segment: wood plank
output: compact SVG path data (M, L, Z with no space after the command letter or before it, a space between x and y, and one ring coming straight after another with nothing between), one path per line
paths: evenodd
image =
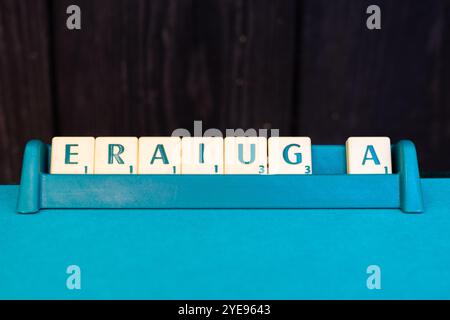
M450 139L450 61L448 57L450 57L450 2L442 0L439 4L439 13L435 22L431 39L429 44L430 52L436 59L433 64L430 87L432 98L432 102L428 109L430 113L431 120L429 124L429 135L428 144L424 148L427 153L425 171L430 172L450 172L450 152L449 154Z
M229 109L225 106L221 109L225 111L225 124L232 127L279 128L282 135L291 135L291 124L293 108L294 73L295 53L296 23L299 1L289 1L253 0L247 2L243 1L245 15L243 28L235 36L240 39L241 45L236 47L235 52L237 59L236 64L242 67L233 75L237 85L232 87L232 96L236 98L231 104Z
M19 179L23 152L26 141L33 138L41 139L48 142L53 134L53 125L51 95L49 51L48 4L47 0L1 0L0 5L0 164L0 183L17 183Z
M67 0L53 1L53 17L55 28L55 44L58 120L60 134L104 135L168 135L176 128L183 127L192 130L193 120L202 120L204 128L251 127L272 126L290 129L292 102L293 51L297 1L293 0L280 2L231 0L209 1L81 0L76 2L82 9L82 30L70 31L63 27L67 16L65 8L73 2Z
M315 143L343 143L348 136L363 135L388 135L395 141L401 139L411 139L417 144L422 170L438 170L449 167L449 159L442 160L442 142L449 143L449 133L448 100L448 63L442 50L448 54L448 27L448 23L448 1L436 0L424 2L403 0L399 1L376 1L382 12L382 30L369 31L366 27L366 8L373 2L344 0L335 1L319 0L303 0L300 45L302 58L299 73L299 104L297 133L309 134ZM447 70L444 76L441 64L447 64ZM445 129L446 139L440 137Z

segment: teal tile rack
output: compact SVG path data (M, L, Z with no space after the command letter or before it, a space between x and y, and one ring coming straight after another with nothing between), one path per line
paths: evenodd
M392 146L393 162L393 174L371 175L346 175L346 164L345 145L312 145L313 175L54 175L48 173L49 156L51 147L38 140L32 140L27 143L25 150L17 209L18 213L35 213L42 209L71 208L110 209L136 208L181 209L197 208L228 209L260 209L264 208L279 209L307 209L397 208L407 213L420 213L424 211L421 183L415 146L410 140L401 141Z

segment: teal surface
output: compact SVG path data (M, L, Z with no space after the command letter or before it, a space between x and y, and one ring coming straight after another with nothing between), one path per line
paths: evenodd
M422 179L422 185L424 194L425 212L417 215L404 213L398 209L224 209L220 210L130 209L125 210L59 209L41 210L38 214L22 215L15 212L18 186L0 186L0 298L81 299L346 299L450 299L450 179ZM81 290L67 290L66 285L66 267L77 264L81 269ZM367 275L366 268L370 265L381 266L381 290L369 290L366 286Z

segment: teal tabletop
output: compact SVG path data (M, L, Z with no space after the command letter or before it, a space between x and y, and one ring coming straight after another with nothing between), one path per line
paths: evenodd
M422 179L425 212L418 214L407 214L398 209L191 209L47 209L34 214L17 214L16 209L18 186L0 186L0 298L7 299L294 299L450 299L450 179ZM75 289L67 284L76 269L78 285Z

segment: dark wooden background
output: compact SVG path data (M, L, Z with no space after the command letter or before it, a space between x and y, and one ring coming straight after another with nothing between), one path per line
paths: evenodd
M203 120L204 127L227 128L279 128L282 135L308 135L317 143L343 143L350 135L388 135L394 140L409 138L417 144L422 171L450 171L450 0L373 0L369 1L349 0L179 0L0 0L0 183L18 183L23 149L27 139L38 138L48 142L54 135L168 135L177 127L192 128L194 120ZM66 28L66 8L72 4L80 5L82 12L82 30L72 32ZM382 30L371 31L366 28L366 8L371 4L380 5L382 12Z

